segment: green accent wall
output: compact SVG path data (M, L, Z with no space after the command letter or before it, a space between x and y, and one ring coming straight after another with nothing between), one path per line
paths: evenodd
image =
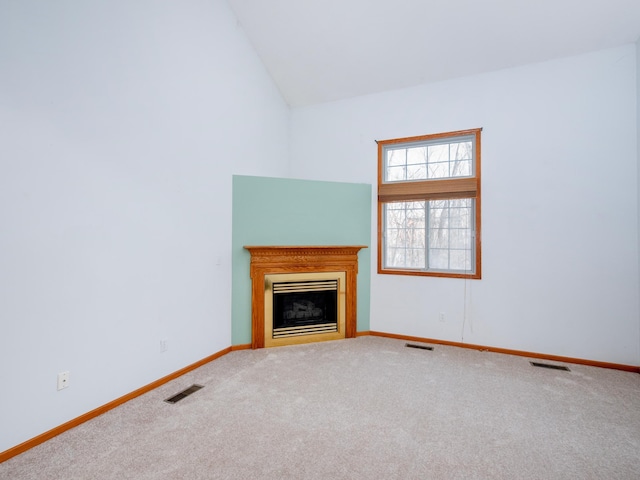
M357 331L369 331L370 310L371 244L371 185L245 176L233 176L232 259L232 345L251 344L251 302L250 253L242 247L246 245L365 245L370 248L360 250L358 264Z

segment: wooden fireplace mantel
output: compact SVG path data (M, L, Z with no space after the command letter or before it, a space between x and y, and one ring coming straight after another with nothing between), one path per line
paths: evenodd
M252 348L263 348L265 336L264 305L264 291L265 275L288 273L330 272L337 271L346 273L346 303L345 338L352 338L356 336L357 319L356 304L358 257L359 250L367 247L363 245L344 246L244 246L251 254L250 274L252 281Z

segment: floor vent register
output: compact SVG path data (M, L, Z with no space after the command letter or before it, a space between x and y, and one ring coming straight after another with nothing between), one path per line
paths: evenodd
M165 402L172 404L174 404L190 395L195 392L199 390L204 387L201 385L195 384L173 396L169 398L165 399Z
M415 344L406 343L405 345L406 347L419 349L431 351L434 350L434 347L430 346Z
M549 369L567 371L571 371L568 367L560 365L556 365L543 363L531 361L530 364L535 367L540 367Z

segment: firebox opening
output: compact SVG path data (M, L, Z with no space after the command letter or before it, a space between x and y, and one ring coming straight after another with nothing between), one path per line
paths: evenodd
M338 306L337 301L338 283L336 279L322 282L293 282L277 283L273 285L273 327L272 338L279 338L292 335L302 335L326 332L338 332Z
M294 273L265 275L265 346L274 346L345 338L345 272L317 272L315 273Z

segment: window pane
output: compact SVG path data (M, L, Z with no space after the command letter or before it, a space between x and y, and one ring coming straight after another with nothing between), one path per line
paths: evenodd
M450 240L450 247L456 249L471 249L471 233L470 229L452 229L448 231Z
M431 269L442 270L447 270L449 267L449 251L446 249L429 249L429 265Z
M449 268L452 270L471 270L471 255L469 250L450 250L450 264Z
M390 147L386 149L385 181L396 181L438 179L473 176L474 147L473 140L465 140L461 141L443 142L441 140L436 143L427 142L420 144L404 147Z
M385 240L385 266L393 268L401 268L424 269L425 265L425 202L398 202L385 204L385 229L386 233Z
M451 169L452 167L451 175L452 177L471 176L472 174L472 164L470 160L462 160L460 161L456 161L452 164Z
M473 145L471 141L465 141L467 142L451 143L450 146L450 158L453 160L471 160L473 153Z
M387 247L385 253L386 263L386 267L395 268L400 268L404 267L405 263L405 251L403 248L399 248Z
M387 170L387 181L401 181L406 179L406 166L400 166L398 167L389 167Z
M427 149L424 145L420 147L415 147L407 149L407 164L425 164L427 157Z
M471 270L473 254L473 199L456 199L454 200L441 200L429 202L428 212L429 246L429 256L428 269L444 270L467 271Z
M430 145L428 148L428 163L443 162L449 162L449 144L441 144L439 145Z
M424 247L419 249L411 249L407 250L406 264L406 268L424 269L425 261L424 257L425 253Z
M428 178L432 179L437 178L445 178L449 176L449 163L432 163L428 165Z
M420 165L407 165L407 180L423 180L427 178L426 171L426 167L425 163Z
M429 228L441 229L449 227L449 208L435 208L430 206L436 202L430 202L429 217Z
M387 166L392 167L390 166L406 165L406 149L391 149L387 151Z
M473 253L474 244L473 229L473 199L456 199L454 200L437 200L426 202L399 202L385 204L385 266L391 268L402 268L453 271L471 271L474 260Z
M430 247L435 248L448 248L449 244L449 230L442 228L435 229L429 229L429 243Z
M453 208L470 208L472 207L473 199L469 198L465 198L461 199L457 199L451 200L446 201L449 206Z
M469 209L463 209L453 208L449 210L449 227L454 228L465 228L469 226L470 214Z

